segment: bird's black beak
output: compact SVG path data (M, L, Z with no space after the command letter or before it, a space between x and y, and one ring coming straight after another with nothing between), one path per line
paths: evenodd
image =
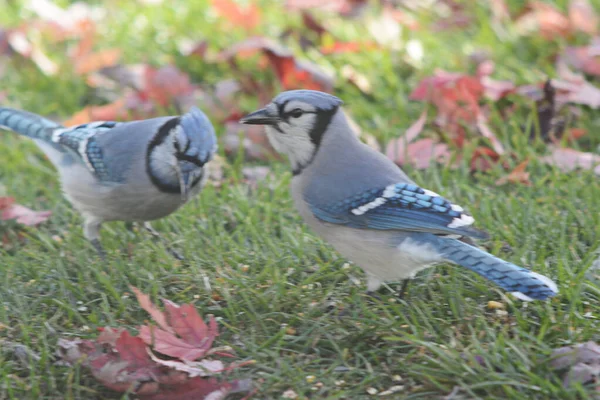
M245 117L241 118L239 122L243 124L266 125L275 125L280 121L280 117L274 114L266 108L264 108L256 111L245 116Z

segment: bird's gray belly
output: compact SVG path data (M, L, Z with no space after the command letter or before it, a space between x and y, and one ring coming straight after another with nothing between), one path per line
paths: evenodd
M124 221L148 221L164 217L176 211L184 202L180 194L166 193L160 191L149 182L140 181L125 184L119 183L101 183L83 166L75 169L71 169L69 174L63 174L62 184L65 195L77 210L85 216L90 216L103 221L119 220Z
M294 195L294 200L297 208L306 223L319 235L332 245L342 255L362 268L365 272L378 278L382 281L396 281L413 277L416 272L441 261L441 257L428 245L419 245L412 241L406 232L394 231L358 229L323 222L317 219L300 196ZM294 194L294 186L291 190Z

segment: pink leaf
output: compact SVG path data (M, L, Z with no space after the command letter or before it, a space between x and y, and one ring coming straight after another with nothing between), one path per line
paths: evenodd
M14 204L2 210L2 212L0 216L0 220L5 220L16 219L17 222L28 226L33 226L38 225L46 221L50 217L51 213L50 211L34 211L28 208L18 204Z
M442 162L450 158L449 150L447 145L442 143L438 143L428 137L409 144L402 153L395 150L399 147L404 150L404 142L398 142L402 139L395 139L389 143L386 152L389 158L397 164L402 166L408 164L412 165L417 169L425 169L429 167L432 162Z
M139 304L152 318L162 329L170 333L174 333L173 329L168 325L166 317L163 312L158 309L152 302L149 296L143 293L137 288L132 286L131 289L135 294Z
M142 326L140 329L139 337L147 344L153 346L154 350L165 355L178 358L184 360L194 360L206 355L207 350L203 348L199 348L181 339L170 333L154 327Z
M206 325L203 319L198 313L193 305L189 304L184 304L180 306L168 300L164 300L169 323L180 337L187 342L197 347L209 350L216 336L218 335L216 323L213 316L209 316L209 321L210 327Z
M421 114L419 118L407 129L404 135L398 138L391 141L387 148L387 157L393 160L396 160L404 154L405 154L407 146L421 133L426 122L427 118L427 108Z
M148 354L153 361L161 365L180 371L187 373L192 378L199 376L203 377L213 375L222 371L226 368L221 360L209 360L205 359L198 362L191 362L187 361L183 362L174 360L164 360L157 357L148 349Z
M554 148L551 155L542 157L542 161L547 164L556 166L557 167L565 172L569 172L579 168L591 170L593 169L596 174L600 175L600 155L586 152L581 152L573 149L565 148Z
M502 144L499 140L491 130L487 124L486 118L483 114L479 113L477 116L477 126L480 133L490 141L494 150L498 155L502 155L505 151Z

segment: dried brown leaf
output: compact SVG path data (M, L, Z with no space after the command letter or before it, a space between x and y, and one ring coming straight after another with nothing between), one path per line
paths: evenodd
M522 184L527 186L531 185L530 177L530 173L525 171L528 164L530 160L525 160L516 167L506 176L502 177L496 181L496 185L500 186L509 183L518 184Z

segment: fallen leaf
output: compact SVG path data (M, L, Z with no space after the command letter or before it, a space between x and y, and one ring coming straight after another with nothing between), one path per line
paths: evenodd
M498 23L508 21L510 20L510 11L508 6L505 0L491 0L490 5L493 17L494 22Z
M491 130L488 125L485 117L481 112L477 116L477 127L480 133L490 141L492 145L492 149L499 155L503 155L505 151L503 146L499 140Z
M319 38L323 36L324 34L328 32L326 28L309 12L306 10L302 10L301 14L303 22L306 28L316 33Z
M586 33L590 35L594 35L598 33L598 27L600 23L600 20L597 15L594 8L588 0L570 0L568 14L571 27L576 30Z
M569 19L556 8L552 5L541 1L533 1L528 4L527 9L514 23L515 29L522 34L529 34L533 32L539 32L542 37L548 40L554 40L558 37L565 37L570 34L572 28Z
M567 64L580 71L589 75L600 76L600 38L596 38L589 46L567 47L561 57Z
M583 169L592 170L598 175L600 175L600 155L592 153L579 151L574 149L554 147L551 154L541 158L541 161L549 165L553 165L565 172L570 172L579 168Z
M220 360L204 359L197 361L191 360L208 354L221 355L224 348L211 348L217 333L216 319L211 318L209 324L205 323L191 304L178 305L165 299L165 313L161 312L151 301L149 297L132 286L141 305L164 329L141 326L139 336L133 336L124 329L103 328L97 340L71 339L59 339L57 352L61 365L73 365L78 363L90 370L93 376L105 386L117 392L135 394L136 398L143 400L172 400L203 399L209 400L224 399L229 393L248 392L253 388L250 380L221 381L214 377L220 373L252 363L251 361L227 366ZM173 355L174 359L162 359L161 351L168 343L188 346L190 351ZM149 330L155 330L154 344L149 342L145 336ZM163 355L170 355L168 350ZM175 337L175 333L182 337Z
M193 399L216 400L224 400L230 394L248 392L253 388L250 380L239 380L231 382L222 382L212 378L205 378L197 377L190 379L179 385L166 386L160 392L141 397L142 400L189 400Z
M473 23L473 17L465 3L451 0L442 1L446 6L443 13L443 17L435 22L432 28L433 31L443 31L453 29L466 29Z
M74 65L76 74L85 75L104 68L116 65L120 59L122 51L119 49L105 49L100 51L86 54L76 59Z
M19 223L28 226L35 226L47 221L51 214L51 211L34 211L24 206L14 203L14 198L0 197L0 220L9 220L14 219Z
M139 336L143 341L154 348L158 352L171 357L175 357L184 360L195 360L205 356L208 352L210 345L208 347L202 345L198 346L177 337L171 333L155 327L141 326ZM212 343L211 339L207 337L207 343Z
M420 134L424 127L427 120L427 109L425 109L420 116L406 131L404 135L389 142L386 149L386 153L387 157L399 165L411 164L418 169L424 169L429 167L432 161L441 162L446 161L449 157L448 146L444 144L435 142L428 138L413 142Z
M530 160L525 160L516 167L506 176L503 176L494 183L498 186L504 185L508 183L518 184L522 184L528 186L532 185L530 179L529 181L530 173L525 171L525 170Z
M54 24L63 30L72 34L79 34L83 26L91 23L98 15L102 11L83 2L74 2L68 8L64 9L54 3L50 0L30 0L27 5L28 8L39 16L45 22Z
M404 149L404 144L400 144L400 138L389 142L386 151L387 156L399 166L410 165L417 169L425 169L429 167L432 162L444 162L448 160L450 156L448 145L437 142L429 138L425 138L409 144ZM396 150L396 146L400 146L404 150L402 153Z
M470 169L472 172L477 171L485 172L491 169L500 159L500 155L493 150L487 147L482 147L480 146L475 149L471 158L470 163Z
M569 103L585 105L595 109L600 108L600 88L599 88L584 80L576 81L552 80L553 87L558 91L557 98L562 103Z
M565 387L569 387L574 383L586 384L591 383L596 383L600 374L600 347L593 340L586 343L563 347L554 350L551 355L550 366L556 370L568 370L564 377L563 383Z
M403 137L401 138L405 144L413 141L422 131L424 127L427 120L427 108L421 114L419 118L407 129Z
M334 12L346 17L356 17L363 13L368 4L368 0L290 0L286 0L285 5L291 10L319 9L325 11Z
M162 329L170 333L175 333L171 327L168 323L165 314L156 307L151 301L149 296L145 294L135 287L130 287L136 296L138 302L142 308L147 312L158 325Z
M372 88L371 84L366 75L362 74L357 71L351 65L347 64L342 67L340 72L343 78L356 86L362 92L366 94L372 94Z
M236 44L223 51L217 56L217 60L224 61L230 60L237 56L242 57L247 57L258 52L262 52L268 59L284 89L288 90L301 88L324 91L331 91L333 87L333 79L316 65L303 60L297 60L290 50L280 45L276 42L266 37L252 37Z
M22 30L11 30L13 31L8 31L6 39L12 50L24 57L24 58L29 59L34 62L39 69L47 76L54 76L58 71L58 65L48 57L40 47L39 44L35 44L31 42Z
M242 174L246 182L252 186L256 185L257 183L262 181L266 179L270 172L270 168L266 166L248 166L242 168Z
M483 76L479 79L484 88L484 93L487 98L495 102L503 98L509 94L514 92L516 86L513 82L505 80L495 80L487 76Z
M427 101L437 106L439 119L454 121L460 120L469 123L475 122L479 111L478 101L480 100L484 92L484 87L478 77L470 76L458 73L451 73L441 70L437 70L434 76L423 79L408 97L412 100Z
M395 50L399 50L403 47L402 32L402 27L390 12L386 9L384 9L383 13L370 19L367 23L367 29L375 41L380 46Z
M320 52L326 55L344 53L355 53L362 52L379 48L379 47L376 43L368 42L363 43L359 42L345 42L335 41L330 43L327 43L320 47Z
M247 30L252 30L259 25L261 18L261 13L257 5L251 3L244 7L241 6L236 2L232 0L211 0L211 5L221 17L227 19L234 28L239 26Z
M120 99L112 103L102 106L88 106L83 109L64 122L64 126L74 126L95 121L110 121L119 120L127 116L126 109L126 102L124 99Z
M148 99L163 107L166 107L174 103L179 104L183 102L184 98L192 95L195 88L191 83L189 76L181 71L176 66L168 65L157 69L147 66L145 72L144 89L138 94L144 100Z
M222 361L218 360L202 360L198 362L183 361L164 360L157 357L148 349L147 349L149 357L158 364L180 371L187 373L192 378L199 376L203 377L206 376L210 376L223 371L225 367Z
M208 326L198 313L193 305L189 304L178 305L166 299L162 301L165 304L166 312L169 324L173 329L183 340L199 349L203 349L207 351L212 347L212 343L218 335L218 330L216 321L213 315L210 317Z

